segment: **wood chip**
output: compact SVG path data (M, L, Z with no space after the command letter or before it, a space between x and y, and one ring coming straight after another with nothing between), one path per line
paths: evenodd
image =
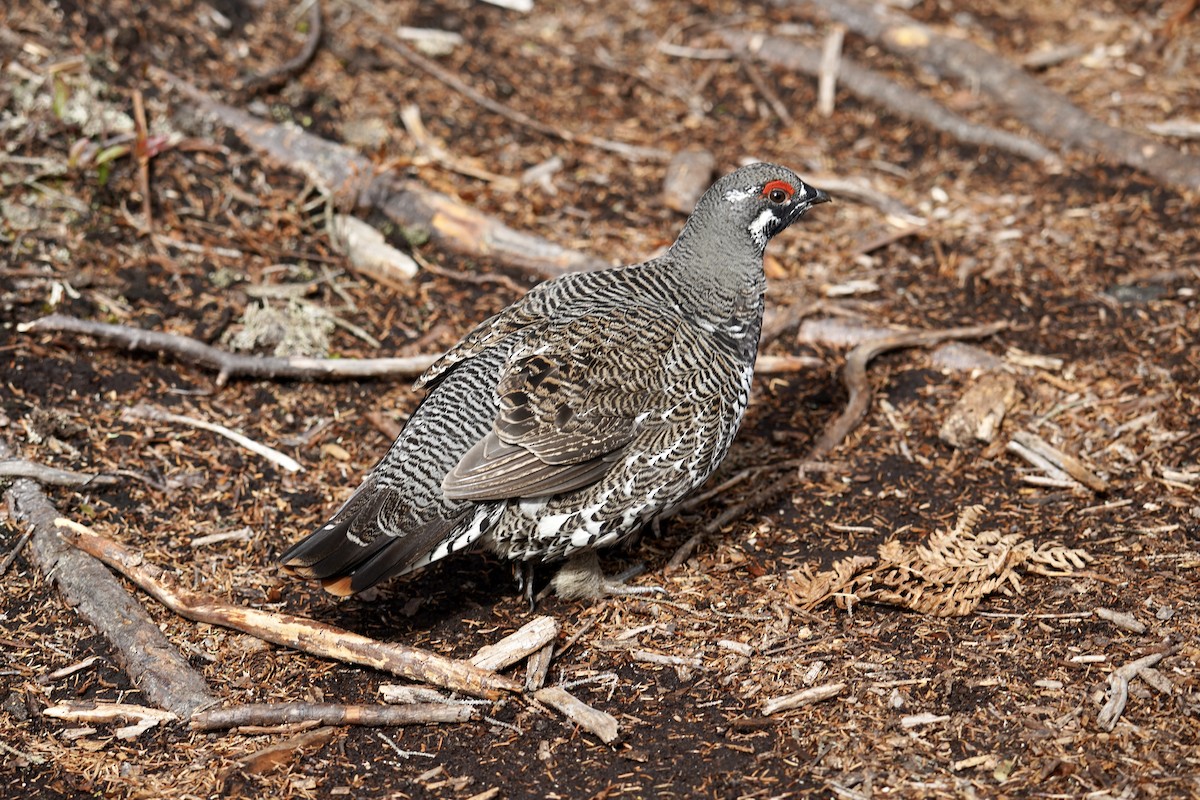
M950 715L939 715L927 712L922 714L910 715L901 718L900 723L903 728L911 728L942 723L950 720Z
M813 687L768 700L763 704L763 714L768 716L779 712L798 708L838 696L846 689L846 683L838 682Z
M558 636L560 629L558 622L550 616L541 616L532 620L513 633L492 645L484 646L469 660L474 666L491 671L501 670L523 659L546 646Z
M1147 626L1138 620L1131 614L1101 607L1094 610L1095 616L1110 622L1117 627L1130 632L1141 634L1147 632Z
M592 707L575 697L561 687L549 687L538 690L534 695L535 699L557 710L573 722L585 730L595 735L607 745L613 742L620 736L620 728L617 719L608 713Z
M939 432L939 438L954 447L961 448L975 441L989 443L993 441L1005 416L1020 397L1016 379L1012 375L1002 372L987 372L976 379L954 406L943 423Z
M391 704L430 703L447 702L448 698L440 692L428 687L400 684L382 684L379 688L380 697L383 702Z

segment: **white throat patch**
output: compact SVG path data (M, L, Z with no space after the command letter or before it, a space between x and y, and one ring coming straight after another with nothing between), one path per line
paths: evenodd
M761 212L759 216L748 226L748 230L753 240L761 247L765 248L768 240L767 229L773 222L778 222L778 217L773 209L768 208Z

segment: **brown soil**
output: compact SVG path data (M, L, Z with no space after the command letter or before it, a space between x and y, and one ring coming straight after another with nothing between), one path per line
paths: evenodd
M329 353L347 357L437 353L533 281L513 270L465 260L408 237L442 271L506 275L489 284L425 272L400 290L357 278L324 234L326 205L303 178L192 118L185 102L148 76L153 64L272 121L292 121L522 229L618 263L641 260L672 239L683 220L659 199L664 167L545 136L486 111L373 42L399 25L458 31L466 42L438 61L486 94L557 128L664 149L702 144L725 172L747 157L788 163L806 175L862 179L930 219L922 231L861 255L860 245L892 229L877 209L845 199L818 208L770 247L771 304L799 308L832 286L871 280L879 289L824 303L865 323L937 328L1008 319L1011 329L976 345L1000 358L1018 351L1062 360L1017 370L1023 395L994 444L950 449L937 430L972 378L912 349L884 355L870 368L877 399L866 422L831 455L832 470L799 475L789 497L747 511L676 572L662 567L698 528L750 490L738 486L605 560L610 572L640 561L670 598L541 603L570 636L591 627L553 663L550 679L620 719L623 738L607 747L550 711L513 698L487 709L487 722L383 730L352 728L254 769L239 761L282 737L192 733L180 723L122 742L108 725L76 736L41 710L64 699L143 702L106 643L76 617L23 551L3 577L0 605L0 797L545 797L1200 796L1200 494L1200 218L1195 200L1135 172L1074 154L1059 171L971 147L843 95L832 118L817 115L815 80L757 66L795 120L785 125L738 61L669 57L658 42L719 48L718 27L786 31L817 44L826 27L800 9L749 4L587 3L567 12L542 1L527 15L476 2L326 2L323 46L304 72L257 97L229 89L298 52L305 35L282 0L95 4L33 0L0 9L0 430L20 456L67 469L139 473L114 488L46 490L61 513L133 546L195 587L238 603L305 614L358 632L466 657L530 618L505 565L466 555L387 588L376 599L339 601L280 572L274 556L329 515L390 443L368 414L403 420L419 397L403 382L229 382L181 362L15 329L51 311L222 341L265 287L287 287L379 340L379 349L343 326L330 332ZM1200 16L1163 30L1178 4L985 2L964 13L925 2L911 13L935 26L960 26L1014 61L1045 43L1077 45L1077 54L1035 74L1104 121L1127 128L1199 116L1200 52ZM965 618L933 618L878 604L800 606L791 571L874 550L887 537L917 543L977 502L988 509L982 526L1088 550L1095 562L1071 576L1025 576L1022 593L995 594ZM375 703L386 675L304 656L170 615L147 598L148 609L220 696L232 703L285 699ZM827 368L759 378L746 423L721 473L800 456L844 403L840 348L800 344L790 332L769 353L822 356ZM144 92L151 135L178 132L150 160L154 236L145 236L136 160L127 154L99 167L76 156L108 145L116 123L90 125L101 107L130 115L132 91ZM1083 458L1111 482L1108 494L1029 484L1029 466L1003 449L1012 431L1026 429ZM508 192L424 158L404 132L398 109L410 102L452 156L512 178L554 156L565 162L550 183ZM290 453L305 469L292 475L210 433L121 418L139 401L220 423ZM845 50L978 121L996 123L995 111L963 87L935 83L850 35ZM1113 669L1163 647L1172 653L1157 666L1171 691L1134 679L1127 708L1111 733L1096 724ZM764 717L763 700L833 681L847 684L838 698ZM1148 626L1136 635L1089 614L1100 606L1130 613ZM0 511L0 541L9 553L22 530ZM55 682L42 676L93 655L95 665ZM196 537L245 528L249 535L197 548ZM701 664L646 662L640 650ZM1171 139L1172 146L1200 155L1195 140Z

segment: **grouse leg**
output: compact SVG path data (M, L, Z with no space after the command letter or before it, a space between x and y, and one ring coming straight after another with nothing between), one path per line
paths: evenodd
M551 581L550 586L559 597L565 600L586 599L594 599L610 595L627 595L665 593L665 589L659 586L634 587L625 584L624 580L633 577L641 571L640 569L628 572L614 578L604 575L600 567L598 556L594 550L584 550L569 559Z

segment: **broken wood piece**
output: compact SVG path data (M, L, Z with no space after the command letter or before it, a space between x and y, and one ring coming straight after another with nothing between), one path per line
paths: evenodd
M122 414L122 420L142 420L178 424L196 428L218 434L259 455L278 466L291 472L303 471L303 467L294 459L266 445L262 444L224 426L192 417L167 412L141 402L136 406L125 410Z
M70 722L95 723L109 723L124 721L132 723L116 729L115 734L121 740L131 740L160 723L177 721L179 717L173 712L144 706L122 703L76 702L64 702L42 710L45 716Z
M1097 475L1079 460L1054 447L1037 435L1026 431L1018 431L1012 436L1015 442L1042 457L1080 483L1097 493L1107 492L1109 488L1108 482Z
M379 669L401 677L496 700L503 692L520 692L521 685L505 677L435 653L394 643L383 642L298 616L235 606L217 598L177 586L163 569L144 561L140 554L73 521L58 518L54 523L71 543L117 570L176 614L192 620L236 630L266 641L318 656Z
M786 695L770 699L765 702L762 709L762 713L767 716L783 711L791 710L835 697L841 694L846 689L846 683L838 682L811 687Z
M1103 619L1111 623L1120 629L1139 634L1145 633L1148 629L1147 626L1131 614L1125 612L1121 612L1106 608L1100 607L1093 610L1096 617Z
M907 729L946 722L950 720L950 716L936 714L929 712L918 714L908 715L901 718L900 723L902 727Z
M955 448L962 448L974 441L989 443L993 441L1004 418L1019 398L1016 378L1005 372L987 372L977 378L955 404L940 428L938 437Z
M100 660L99 656L93 655L75 663L51 672L38 678L37 682L42 685L48 685L81 671L87 669Z
M1076 488L1079 484L1063 471L1041 455L1031 450L1019 442L1012 440L1006 446L1006 450L1021 458L1031 465L1043 471L1046 476L1025 476L1024 480L1035 485L1043 485L1070 488Z
M797 335L797 343L833 347L842 347L853 346L905 332L903 330L870 326L861 320L832 317L807 318L801 322Z
M934 349L930 356L931 366L946 371L964 372L983 371L996 371L1002 369L1004 362L1000 358L977 346L960 342L949 342Z
M693 145L678 151L668 163L663 181L662 197L665 205L675 211L689 215L695 207L698 200L712 183L712 177L716 167L716 160L711 152L699 146Z
M115 485L120 482L116 476L103 474L91 474L60 469L23 459L0 459L0 478L28 478L44 485L52 485L78 487Z
M531 654L527 663L525 686L526 692L535 692L543 687L554 655L554 643L550 642L540 649Z
M606 712L596 709L580 700L561 687L556 686L541 689L534 693L534 699L559 711L569 720L597 737L606 744L616 741L620 734L620 727L616 718Z
M442 703L422 703L399 705L372 705L295 702L248 704L198 712L191 717L188 727L197 731L225 730L249 725L260 726L290 724L313 721L323 726L398 726L420 724L466 722L476 717L477 710L467 705L454 705Z
M554 641L560 631L559 623L551 616L539 616L524 625L516 631L493 644L483 647L468 661L479 668L494 672L505 668L523 659Z
M437 360L437 356L416 356L404 358L355 359L322 359L306 357L261 357L228 352L188 337L129 326L95 322L58 314L53 314L18 326L19 333L61 332L89 336L133 350L171 355L184 362L219 371L216 384L221 387L232 377L246 377L291 380L357 379L379 377L417 377Z
M419 265L412 257L389 244L383 234L373 226L353 216L345 214L334 214L331 221L330 234L336 248L346 255L352 270L374 281L396 289L403 287L419 272Z
M45 576L57 585L67 604L112 645L118 664L150 702L183 718L200 708L217 703L202 676L191 667L146 611L124 588L111 572L91 556L68 545L56 529L57 512L34 481L23 478L16 480L5 495L13 519L28 525L31 534L33 559ZM0 459L12 453L7 443L0 438Z
M826 360L813 356L791 356L759 355L754 363L755 374L781 374L826 368Z

